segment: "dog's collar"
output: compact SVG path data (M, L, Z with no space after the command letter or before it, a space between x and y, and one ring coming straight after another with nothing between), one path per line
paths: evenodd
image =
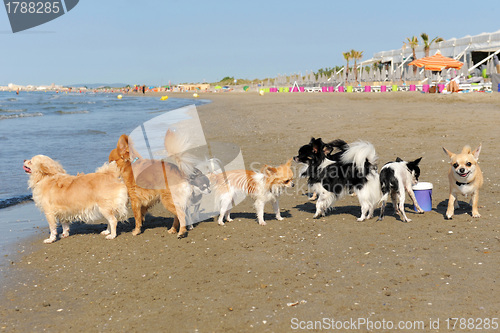
M458 186L467 185L471 183L472 182L467 183L463 183L456 181L456 183Z
M131 165L132 164L135 162L139 159L139 157L135 157L134 160L131 161Z

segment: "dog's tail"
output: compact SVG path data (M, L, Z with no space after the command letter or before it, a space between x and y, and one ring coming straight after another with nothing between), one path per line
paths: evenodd
M185 134L181 133L175 132L169 129L165 136L164 142L165 148L168 154L168 157L173 159L175 163L179 168L185 175L190 175L194 173L195 169L195 165L197 161L196 157L188 152L191 146L189 139Z
M358 171L363 174L365 173L366 162L368 162L371 166L375 166L377 162L378 158L374 147L371 143L364 141L357 141L348 145L347 149L342 155L341 159L343 163L352 163Z
M121 177L121 174L119 169L115 161L111 161L113 162L107 162L102 166L98 168L97 168L95 172L98 173L108 174L113 176L118 179L119 178Z

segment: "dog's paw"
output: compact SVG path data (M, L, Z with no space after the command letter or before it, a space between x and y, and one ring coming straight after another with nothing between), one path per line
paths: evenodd
M219 220L218 223L219 225L224 226L225 224L223 221Z
M177 235L177 239L179 239L186 238L188 233L187 234L187 230L186 232L182 232L182 234L180 231Z
M43 241L45 244L49 244L55 242L56 238L54 237L55 238L50 237L52 238L48 238Z
M403 219L403 222L408 223L412 222L412 220L407 218L408 219Z
M132 231L132 235L135 236L141 234L141 232L142 232L140 228L136 228Z
M116 235L114 235L110 234L106 236L105 239L110 240L116 238Z
M101 232L101 235L109 235L110 233L110 231L109 230L105 230Z
M177 233L177 232L176 228L173 227L169 229L168 232L169 234L173 234Z
M259 221L259 225L265 226L268 224L264 221Z
M480 218L482 216L477 212L473 212L472 215L472 217L476 218Z
M284 218L280 216L276 216L276 219L280 221L283 221L284 219Z
M65 238L69 237L69 233L62 233L61 236L61 238Z
M453 212L446 212L446 213L445 215L448 220L451 220L453 216Z
M357 218L357 222L362 222L366 219L361 217L359 218Z

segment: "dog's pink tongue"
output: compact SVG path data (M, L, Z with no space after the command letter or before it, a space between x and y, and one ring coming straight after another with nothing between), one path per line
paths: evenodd
M23 165L23 168L25 172L30 173L31 173L31 169L30 169L27 167Z

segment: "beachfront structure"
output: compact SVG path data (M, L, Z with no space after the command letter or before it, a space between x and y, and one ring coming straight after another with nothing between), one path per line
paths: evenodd
M500 30L492 33L484 33L473 36L467 36L460 38L453 38L437 43L431 45L429 54L433 55L439 50L442 55L453 58L462 62L465 64L465 70L469 73L484 65L487 70L487 74L493 74L497 72L498 61L496 57L500 57ZM412 48L404 48L375 53L372 59L363 62L362 65L366 65L370 63L377 63L390 64L392 68L403 67L413 60ZM420 45L415 49L417 59L425 57L424 49L424 45Z
M412 66L407 66L413 59L413 51L410 46L394 50L377 52L369 59L357 64L360 75L356 78L353 70L348 71L346 76L344 67L328 76L321 73L310 72L288 75L279 74L275 79L269 79L256 89L262 89L262 87L290 87L286 91L296 85L306 91L324 91L324 88L333 87L335 91L339 91L339 87L358 87L358 91L365 86L401 85L405 86L429 84L451 79L460 76L466 79L470 75L475 77L468 79L466 83L487 83L500 74L500 30L492 33L484 33L474 36L469 36L449 39L442 42L432 43L428 55L434 55L438 50L443 55L463 62L464 66L459 70L450 70L446 69L440 72L434 72L418 69L415 73ZM425 57L424 45L415 48L417 59Z

